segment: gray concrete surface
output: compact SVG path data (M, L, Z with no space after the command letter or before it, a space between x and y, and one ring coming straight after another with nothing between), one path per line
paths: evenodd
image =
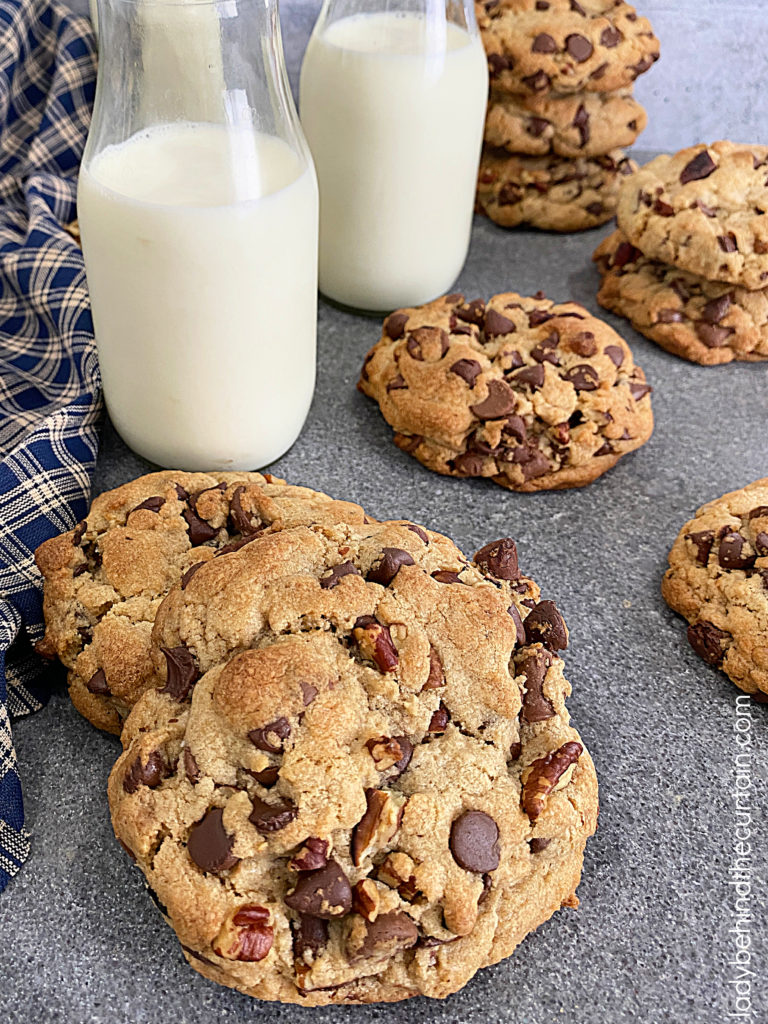
M296 446L272 468L287 478L360 502L378 516L405 516L451 534L470 553L490 539L511 534L519 543L521 562L563 609L573 635L565 666L574 689L570 710L597 763L601 784L600 828L588 847L578 911L562 911L525 941L512 959L477 976L461 993L440 1004L421 999L397 1006L304 1010L260 1004L201 979L183 963L175 938L156 912L137 873L112 837L103 790L118 742L93 730L59 694L43 712L16 724L15 733L34 845L29 863L0 898L0 1020L7 1024L57 1021L71 1024L244 1021L364 1024L492 1024L629 1024L717 1024L736 1008L735 886L736 688L699 660L687 645L682 622L667 609L658 592L667 550L681 524L699 503L767 473L768 376L765 364L699 368L666 354L608 315L628 339L654 387L656 430L650 443L585 490L537 495L516 495L484 482L441 479L396 449L375 405L354 390L362 355L378 334L378 322L342 313L320 303L318 389L306 427ZM605 230L565 237L500 230L478 219L470 257L459 283L470 297L515 287L527 295L543 287L552 297L577 299L595 311L596 278L589 256ZM753 818L746 868L750 979L754 1021L766 1020L766 758L768 706L751 705L743 719L752 742L745 766ZM101 491L150 468L127 450L107 426L96 484Z

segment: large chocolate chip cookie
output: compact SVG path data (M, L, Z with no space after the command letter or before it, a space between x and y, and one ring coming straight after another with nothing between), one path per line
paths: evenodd
M470 563L448 539L409 522L290 529L258 538L237 554L211 559L166 599L155 623L155 642L188 667L186 692L150 690L136 703L123 731L124 752L110 775L109 796L115 832L143 871L192 966L206 977L264 999L313 1005L446 996L466 983L479 968L509 955L522 938L563 905L574 906L584 847L597 822L597 784L591 759L568 719L561 657L569 635L558 611L519 570L513 541L489 543Z

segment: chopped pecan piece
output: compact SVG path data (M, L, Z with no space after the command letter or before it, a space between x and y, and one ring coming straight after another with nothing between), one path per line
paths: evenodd
M248 904L239 908L222 926L211 946L216 954L227 959L249 962L257 962L263 960L268 954L273 944L273 929L269 922L269 911L264 907L253 904Z
M533 762L522 772L522 807L532 822L539 817L545 807L547 799L571 765L575 764L583 751L582 745L574 740L563 744L560 748Z
M362 616L357 619L353 628L353 636L358 648L361 657L374 663L381 673L392 672L398 665L398 654L392 639L389 627L379 622L372 616Z
M365 857L386 846L398 830L405 800L387 791L369 788L366 792L367 809L353 831L351 845L353 863L358 867Z

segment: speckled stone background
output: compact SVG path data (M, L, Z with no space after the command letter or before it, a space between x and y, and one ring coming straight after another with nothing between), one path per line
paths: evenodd
M320 302L318 391L303 436L272 472L361 503L377 516L408 517L450 534L468 552L501 535L516 537L522 564L560 604L572 632L565 668L575 690L569 708L599 767L602 806L598 833L588 846L578 911L562 911L523 942L513 959L479 974L462 992L441 1004L418 999L402 1005L308 1010L261 1004L198 977L183 961L175 939L145 893L141 878L112 837L104 787L119 744L81 720L59 690L44 711L14 726L33 847L29 862L0 898L0 1023L155 1024L264 1021L268 1024L491 1024L696 1024L768 1019L766 878L768 706L747 703L737 715L737 692L726 678L700 661L686 644L684 625L664 604L658 591L667 551L681 524L700 503L768 473L768 364L701 368L669 356L609 315L603 314L629 341L654 388L655 433L651 441L588 489L522 496L479 481L448 480L430 473L394 447L375 405L354 390L362 355L379 334L377 322L339 312ZM662 4L641 5L654 17L666 57L648 77L653 142L671 146L714 134L767 139L768 117L756 84L767 75L754 12L762 12L762 37L768 30L768 7L723 2ZM528 295L542 287L553 299L574 298L599 313L591 252L608 229L564 237L499 229L477 219L470 256L458 285L471 297L514 288ZM110 488L152 467L130 454L107 425L95 488ZM751 810L749 852L738 865L736 793ZM740 881L746 920L737 918L735 881ZM288 37L295 41L312 20L309 16Z

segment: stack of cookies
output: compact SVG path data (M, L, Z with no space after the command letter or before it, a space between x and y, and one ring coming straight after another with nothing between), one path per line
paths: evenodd
M768 359L768 147L719 141L709 146L702 144L656 158L621 186L617 215L619 228L599 246L593 257L603 277L598 299L605 308L626 316L637 330L677 356L705 365Z
M478 210L505 228L525 224L546 230L571 231L598 226L614 216L619 185L635 168L620 147L631 145L646 125L646 112L632 95L632 82L659 58L659 44L647 19L638 17L633 8L622 0L485 0L474 5L488 59L491 85L477 196Z
M110 776L108 796L116 837L140 869L162 915L177 932L186 959L203 976L256 997L309 1006L447 996L465 984L477 970L510 955L522 938L562 907L575 907L585 844L597 825L598 793L593 762L568 717L562 655L569 633L557 608L519 568L515 543L507 538L484 545L470 560L447 538L410 521L374 522L359 506L255 473L207 474L168 471L145 476L98 498L78 528L44 543L36 557L45 579L46 634L38 649L66 663L74 704L96 726L121 734L123 750Z

